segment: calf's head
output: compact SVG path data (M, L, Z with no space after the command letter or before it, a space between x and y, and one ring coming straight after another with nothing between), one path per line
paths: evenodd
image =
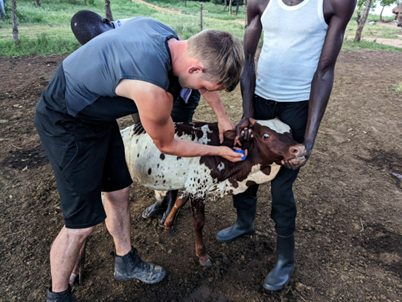
M304 145L300 144L293 139L290 127L277 118L270 120L258 120L250 119L250 123L249 128L253 129L253 136L254 138L253 145L249 151L248 157L253 156L258 156L261 160L262 167L275 163L280 165L282 160L287 161L292 160L294 163L303 161L307 152ZM224 136L227 136L226 132Z

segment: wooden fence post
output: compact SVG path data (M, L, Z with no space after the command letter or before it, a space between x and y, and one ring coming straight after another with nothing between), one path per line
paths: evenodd
M16 1L17 0L12 0L12 21L13 37L14 43L17 47L20 43L19 39L18 24L18 20L16 10L17 10Z
M202 15L203 5L201 2L200 7L200 31L204 30L203 29L203 17Z

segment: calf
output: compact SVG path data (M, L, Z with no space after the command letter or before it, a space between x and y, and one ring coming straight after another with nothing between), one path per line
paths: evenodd
M161 199L169 190L180 190L174 207L165 222L165 231L171 229L175 215L178 209L190 199L193 216L193 223L196 235L196 251L200 264L204 266L212 265L203 242L202 231L205 221L204 207L206 199L215 200L227 194L238 194L244 192L250 185L263 183L273 180L280 168L281 160L303 160L306 152L304 146L294 141L290 132L290 127L277 119L262 121L250 120L250 127L253 131L254 139L250 141L243 141L243 148L248 150L248 157L242 162L233 163L219 156L210 156L183 158L164 154L158 150L149 135L143 132L139 133L134 125L121 131L122 136L125 147L126 161L132 178L134 182L156 190L157 199ZM217 123L175 123L175 136L181 139L209 145L219 145L219 132ZM227 131L223 145L233 146L236 131Z
M234 163L218 156L209 156L184 158L163 154L156 147L149 135L139 129L140 125L133 125L121 131L125 149L126 161L133 181L155 190L157 199L162 200L167 191L174 190L180 190L174 206L165 222L165 231L171 230L175 214L190 199L193 216L193 225L195 229L196 245L196 253L202 266L210 266L211 262L203 242L202 231L205 221L205 200L215 200L227 194L238 194L243 192L250 186L254 184L261 184L272 180L279 171L282 160L290 160L303 161L306 150L304 146L293 140L290 127L277 119L262 121L250 120L250 127L253 132L254 140L242 141L242 148L248 150L248 156L244 161ZM217 123L201 123L175 123L175 137L203 144L219 146L219 131ZM78 260L70 279L70 284L74 283L78 274L80 281L85 251L83 246ZM235 131L226 131L223 145L232 147L234 143Z

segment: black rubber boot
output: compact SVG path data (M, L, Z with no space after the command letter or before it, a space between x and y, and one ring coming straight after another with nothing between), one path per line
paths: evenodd
M237 208L237 219L235 223L230 227L223 230L217 233L216 238L219 242L229 242L242 235L249 234L253 233L255 230L254 225L254 221L256 213L256 208L257 204L255 201L252 206L247 210Z
M68 289L65 291L59 293L55 293L51 291L51 286L48 290L47 298L46 302L75 302L77 301L74 297L72 293L71 287L72 286L68 285Z
M274 269L268 274L263 285L265 289L272 291L280 290L289 282L291 274L293 273L295 267L294 258L295 243L294 242L294 234L286 237L277 236L277 256L278 260L276 265Z
M164 269L160 266L150 263L145 262L140 258L136 249L132 246L132 250L127 254L123 256L118 256L113 251L111 255L115 257L115 270L114 274L115 278L119 280L124 281L132 279L137 279L145 283L150 284L154 284L159 282L165 277L165 273Z
M158 213L166 209L166 208L168 204L168 197L169 191L168 193L164 198L162 202L156 202L152 205L148 207L143 211L142 216L145 219L151 218L155 217Z

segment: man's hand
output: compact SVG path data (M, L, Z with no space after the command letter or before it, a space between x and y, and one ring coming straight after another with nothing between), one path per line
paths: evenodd
M226 116L225 117L221 117L218 121L219 136L220 144L222 144L224 140L224 133L229 130L234 130L235 128L235 126L231 120Z
M235 151L230 148L225 146L222 146L218 148L220 148L220 152L219 156L220 156L232 162L238 162L244 160L242 159L245 155L247 158L248 151L246 150L244 150L244 154L235 152ZM236 150L242 150L239 148L233 148Z
M247 141L253 138L252 130L248 128L250 125L250 123L249 118L245 117L243 117L241 121L236 125L236 136L234 142L234 146L238 145L241 146L240 138L242 138Z
M305 142L303 143L306 149L306 154L295 159L287 161L282 160L282 165L287 168L290 169L294 170L298 169L306 164L311 154L313 146L314 143L311 143Z

